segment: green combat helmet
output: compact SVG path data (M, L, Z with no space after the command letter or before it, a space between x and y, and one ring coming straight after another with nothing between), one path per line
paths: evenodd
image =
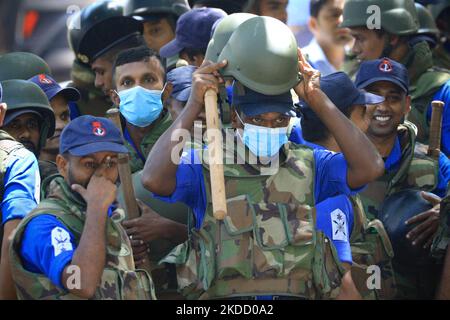
M231 36L236 29L240 25L244 22L252 18L256 17L256 15L247 13L235 13L225 17L219 21L214 30L213 35L208 45L207 50L205 55L205 59L213 62L217 62L221 52L229 40Z
M47 63L43 59L36 55L32 53L26 52L12 52L0 56L0 81L10 80L15 79L19 79L26 80L38 74L46 74L51 75L50 69Z
M242 23L235 31L232 35L219 56L218 61L227 60L228 62L227 66L222 70L223 76L229 76L233 77L245 86L259 93L270 95L275 95L287 92L295 86L300 80L298 65L297 44L296 39L291 30L282 22L274 18L262 16L257 16Z
M151 0L153 1L145 0L128 0L125 5L124 10L124 16L142 17L147 15L156 14L173 14L177 18L186 12L190 10L190 7L187 0Z
M45 94L38 85L26 80L6 80L1 83L3 88L3 100L8 106L4 124L3 125L7 124L8 113L9 114L20 109L31 110L39 113L42 117L42 121L40 131L39 150L44 146L47 139L53 136L55 128L55 118L54 113Z
M343 20L341 27L351 28L354 27L365 27L373 29L381 27L384 30L391 34L402 36L416 34L419 28L419 21L413 0L346 0L343 13ZM380 8L380 15L379 19L376 19L377 10L369 10L372 8ZM377 20L380 22L380 26L372 26L372 24L376 24Z
M415 3L416 8L419 20L419 29L417 33L418 34L427 38L424 39L430 44L430 47L434 47L436 44L440 33L432 16L428 9L419 3Z
M93 61L123 41L131 37L142 33L142 27L140 22L130 17L123 16L123 6L120 2L103 0L104 1L98 1L86 7L71 17L68 29L68 39L69 45L78 60L85 64L92 64Z

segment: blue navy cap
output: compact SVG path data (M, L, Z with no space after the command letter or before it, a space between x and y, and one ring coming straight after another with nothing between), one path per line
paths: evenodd
M265 95L252 90L239 84L235 80L233 87L232 103L235 108L248 116L255 116L270 112L277 112L289 116L296 116L295 108L290 91L279 95ZM243 90L239 90L241 86Z
M342 72L336 72L320 78L320 85L321 89L339 110L344 111L354 105L364 105L378 104L384 101L384 97L369 93L358 89L347 75ZM312 109L308 106L306 102L302 100L300 103L302 113L308 115L317 117Z
M65 97L68 102L72 100L74 102L80 100L80 94L78 90L74 88L70 87L63 88L52 78L48 75L44 74L40 74L33 77L28 80L36 84L43 90L47 97L49 101L58 94L61 93Z
M81 157L98 152L104 152L127 153L128 151L124 144L121 133L112 121L106 118L84 115L72 120L63 130L60 137L60 154L68 152L72 155Z
M179 67L171 70L167 75L167 81L172 83L173 87L171 95L174 98L180 101L185 102L187 101L190 95L192 83L192 75L196 68L195 66L182 66L184 67Z
M409 81L408 72L405 66L395 61L388 58L383 58L375 60L366 61L361 64L359 71L356 77L355 83L358 88L363 89L376 82L381 81L386 81L391 82L397 85L401 88L408 94L409 92Z
M223 10L215 8L198 8L189 11L180 16L177 22L176 31L176 37L161 48L159 53L162 57L166 58L174 56L185 48L194 49L206 49L210 40L212 27L215 22L221 18L225 17L227 15Z

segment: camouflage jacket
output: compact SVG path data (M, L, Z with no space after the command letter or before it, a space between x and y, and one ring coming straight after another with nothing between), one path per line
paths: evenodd
M352 196L351 200L354 213L354 224L350 239L350 243L353 263L351 267L352 277L356 287L364 299L392 299L396 294L396 283L393 268L392 261L394 254L391 242L382 222L377 219L368 220L359 196ZM374 271L374 267L378 267L380 272L380 287L368 285L372 284L371 277Z
M323 233L315 229L315 215L313 187L315 165L313 151L305 147L286 144L283 149L278 170L272 171L259 165L249 164L248 157L243 155L244 164L229 164L233 159L237 163L237 155L234 151L224 150L224 171L228 214L223 221L216 221L213 215L210 190L209 167L203 164L203 172L207 196L207 207L204 220L200 229L192 229L189 240L175 248L163 261L176 264L179 288L188 299L208 299L242 297L261 295L278 295L312 299L323 299L334 298L338 295L342 277L344 272L332 243ZM204 163L208 163L206 155Z
M140 150L142 151L142 155L146 158L156 142L159 138L170 126L172 124L172 120L169 112L165 109L163 109L163 113L161 117L153 124L154 126L152 130L142 139L140 146ZM130 164L131 172L133 173L137 171L142 170L145 164L145 161L143 161L133 146L126 138L125 140L125 144L129 152L130 158Z
M17 228L10 249L10 254L13 278L15 282L17 293L19 299L79 299L78 297L54 285L45 275L31 272L24 268L20 254L22 238L27 225L34 217L44 214L49 214L54 216L66 227L70 230L75 237L76 244L80 241L84 226L86 205L77 195L70 191L69 187L61 176L52 180L51 193L48 198L42 201L37 208L30 213L20 224ZM154 291L152 279L145 270L136 270L133 259L131 245L124 229L116 220L120 220L120 210L116 210L112 217L107 219L106 226L106 262L100 283L92 299L107 299L120 300L141 299L145 300L154 299Z
M432 52L426 42L420 42L414 46L402 63L407 67L410 81L410 91L412 108L407 117L408 120L415 124L418 129L417 137L417 141L427 144L429 137L429 124L426 117L427 109L431 102L434 96L439 90L450 78L450 74L448 70L433 66Z
M385 198L396 192L406 189L416 189L424 191L430 191L434 190L438 182L438 171L439 169L438 160L428 157L425 152L422 144L416 142L416 127L407 121L398 127L398 136L400 140L401 150L401 155L400 166L398 170L394 170L386 171L384 175L379 178L375 181L368 184L367 188L362 191L360 195L363 205L369 221L378 218L379 211Z
M9 156L16 150L20 149L25 147L21 143L17 142L14 138L4 131L0 129L0 202L3 198L4 190L4 176L6 172L6 168Z
M402 190L411 189L426 191L432 191L436 186L438 182L438 160L428 157L425 152L425 147L421 144L415 141L415 126L405 121L405 124L399 126L398 132L401 148L401 161L398 170L391 170L386 172L383 176L372 182L359 194L361 198L365 211L370 222L374 221L378 216L384 201L387 197ZM392 264L393 268L396 287L396 293L395 298L405 299L416 298L420 296L421 292L433 290L428 287L433 285L434 280L422 276L432 276L432 274L426 275L426 272L421 273L413 267L397 264L394 257Z
M444 47L444 45L440 44L433 49L433 59L434 63L437 67L442 68L449 70L450 70L450 54Z

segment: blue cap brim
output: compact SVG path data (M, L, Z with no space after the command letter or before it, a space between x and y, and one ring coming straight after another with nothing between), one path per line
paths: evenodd
M361 90L359 95L356 100L352 102L352 105L373 105L381 103L386 100L385 99L384 97L380 96L370 93Z
M358 84L357 87L360 89L364 89L370 85L376 82L383 81L390 82L395 84L401 88L402 90L408 94L409 92L409 88L404 84L400 81L394 78L390 77L376 77L368 79L367 80L363 82Z
M128 149L123 145L116 143L112 142L108 142L97 142L83 145L67 150L71 155L81 157L91 154L99 152L105 152L124 153L128 153Z
M52 99L57 95L61 93L65 98L68 102L75 102L79 100L81 96L78 90L74 88L69 87L67 88L56 88L49 90L45 92L49 101L50 100Z
M290 117L296 116L296 112L293 110L293 106L291 106L284 104L245 104L237 106L238 110L242 111L246 116L255 116L271 112L277 112Z
M160 49L159 53L161 57L166 58L172 57L176 55L185 48L184 47L176 38L174 39L162 47Z

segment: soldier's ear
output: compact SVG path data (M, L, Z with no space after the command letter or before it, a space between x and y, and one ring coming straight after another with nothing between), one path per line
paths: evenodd
M120 98L117 91L113 89L110 89L109 95L111 100L112 101L114 105L119 106L120 104Z
M69 160L64 156L60 154L58 154L56 158L56 164L60 175L62 175L67 182L68 176L69 164Z
M405 99L406 100L405 103L405 117L411 110L411 96L409 95L407 95Z
M6 114L7 108L7 104L5 103L0 103L0 127L4 126L3 125L4 118Z

